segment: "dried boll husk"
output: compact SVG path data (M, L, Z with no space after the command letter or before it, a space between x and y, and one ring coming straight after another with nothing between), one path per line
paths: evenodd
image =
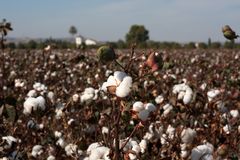
M163 60L161 54L160 54L156 52L152 52L148 57L147 61L146 62L147 66L150 67L153 72L158 70L162 68L163 66Z

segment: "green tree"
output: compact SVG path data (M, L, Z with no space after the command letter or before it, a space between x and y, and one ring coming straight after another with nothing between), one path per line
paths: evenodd
M149 38L149 31L146 29L145 28L143 25L132 25L129 31L126 35L126 41L128 45L131 44L135 43L139 46L143 46Z
M211 48L216 49L222 48L221 47L221 43L219 42L212 42L211 44Z
M75 26L70 26L69 31L69 32L73 37L76 33L77 35L77 30Z

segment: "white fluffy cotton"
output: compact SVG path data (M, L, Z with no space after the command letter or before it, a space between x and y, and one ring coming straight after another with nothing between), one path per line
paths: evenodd
M93 89L95 88L89 87L87 89L86 87L83 93L82 92L80 99L81 103L83 103L89 101L96 100L98 97L98 90Z
M69 143L71 144L68 144L65 148L66 155L70 156L76 154L77 152L77 145L75 144Z
M36 111L37 109L44 110L45 110L46 106L45 108L45 99L41 96L40 96L36 98L31 97L27 98L23 105L24 107L23 113L26 114L31 114L32 111Z
M131 110L139 112L142 110L144 110L144 104L140 101L138 101L133 104L133 109Z
M126 76L122 81L118 87L116 89L116 94L117 96L122 98L128 96L131 90L132 84L132 78L130 76Z
M123 98L129 95L130 92L132 87L132 78L129 76L124 72L119 71L115 71L113 77L111 74L107 80L107 82L104 82L101 88L104 92L108 92L108 87L116 87L116 91L115 92L116 96Z
M217 96L221 93L219 89L213 89L209 91L208 90L207 94L209 102L210 102Z
M193 95L193 90L190 88L192 87L190 87L184 83L180 84L174 85L173 89L173 93L176 94L178 94L178 99L182 99L184 104L188 104L192 101Z
M212 144L208 143L207 143L203 145L200 145L192 149L191 155L191 159L194 160L213 160L213 155L212 157L213 150L214 148Z
M6 141L8 145L5 147L10 148L11 148L14 142L15 144L17 141L17 139L11 136L5 136L1 138L3 139L2 140Z
M233 118L238 118L239 116L239 111L237 110L231 110L230 113Z
M37 157L43 153L43 147L40 145L35 145L32 149L32 153L31 153L33 157L37 158Z
M158 95L155 99L155 101L157 104L161 104L164 100L164 97L162 95Z
M192 143L193 139L196 137L196 131L190 128L188 128L184 129L181 133L181 139L183 143Z

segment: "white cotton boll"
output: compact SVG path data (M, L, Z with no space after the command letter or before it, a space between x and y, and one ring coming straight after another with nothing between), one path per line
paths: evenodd
M11 148L14 142L15 144L17 141L17 139L11 136L4 136L6 137L2 137L2 140L7 142L8 145L5 147L10 148Z
M57 145L63 148L67 145L66 144L63 138L59 138L56 143L56 145Z
M75 94L72 96L73 102L77 102L79 99L79 95L77 94Z
M185 92L184 91L180 91L178 94L178 95L177 99L180 100L184 98Z
M170 113L173 108L173 106L169 104L167 104L163 106L164 111L163 114L165 117Z
M74 119L71 119L67 122L69 126L70 125L75 121Z
M184 129L181 133L181 138L183 143L192 143L193 140L196 136L196 131L190 128L186 128L188 129Z
M208 84L204 83L200 86L200 89L204 91L206 89L207 85Z
M182 151L187 150L187 144L185 143L181 144L180 143L180 147Z
M101 91L102 90L105 92L107 92L108 83L106 82L104 82L101 87Z
M57 109L55 110L56 116L55 114L56 119L60 119L63 115L63 110L61 109Z
M186 91L186 93L183 98L184 105L185 104L189 104L191 102L193 94L193 92L191 88L188 88Z
M161 95L160 95L155 98L155 102L158 104L160 104L164 101L164 97Z
M38 106L38 108L42 109L40 110L45 110L46 106L45 108L45 99L41 96L37 97L36 99Z
M207 92L208 100L211 101L213 100L211 99L213 99L220 94L220 90L217 89L213 90L215 89L211 90Z
M152 133L146 132L143 138L147 140L151 140L154 136L154 134Z
M77 145L75 144L69 143L71 144L68 144L65 148L66 155L70 156L77 153Z
M132 150L136 152L136 154L139 154L141 151L141 149L139 145L137 144L138 145L133 145L132 148Z
M147 141L144 139L142 139L140 143L139 144L139 145L141 149L141 153L145 153L145 152L147 149Z
M114 72L114 77L116 80L117 84L120 84L127 75L125 72L117 71Z
M23 113L26 114L31 114L32 110L36 110L38 105L38 101L37 103L36 98L35 98L30 97L26 99L23 105L24 107Z
M56 159L53 155L49 155L51 156L48 156L47 160L55 160Z
M9 158L5 157L1 158L0 159L1 160L11 160Z
M167 144L167 135L166 134L162 134L162 136L160 138L161 144L163 145Z
M239 111L237 110L231 110L230 113L233 118L238 118L239 116Z
M62 133L58 131L55 131L54 134L55 137L58 138L62 137Z
M103 128L102 126L102 134L108 134L109 133L109 129L108 128L104 126Z
M147 103L145 107L145 109L149 111L150 112L154 112L156 109L155 105L154 105L151 103Z
M131 160L137 160L137 156L135 154L129 153L129 155L128 155L130 159Z
M147 110L143 110L138 113L138 118L142 120L142 121L146 121L149 115L149 111Z
M36 90L30 90L27 95L29 97L36 97L37 95L37 94Z
M113 72L110 70L106 70L105 75L107 77Z
M191 155L191 159L194 160L211 160L213 159L212 155L213 151L214 148L212 144L208 143L207 144L201 145L198 146L192 149Z
M48 92L47 96L52 103L54 103L55 99L54 97L54 93L51 91L49 92Z
M40 145L35 145L32 149L32 153L31 153L33 157L37 158L37 157L43 153L43 147Z
M187 158L189 154L189 152L185 150L182 150L180 155L181 155L182 158Z
M238 133L240 133L240 124L238 127Z
M231 126L228 124L223 127L223 130L226 134L230 134L231 130Z
M148 86L148 81L146 80L145 80L143 85L146 90Z
M123 98L129 95L130 91L131 91L132 83L132 78L128 76L126 77L125 77L118 87L116 89L116 95L119 97Z
M133 104L133 109L131 110L139 112L143 110L144 110L144 104L140 101L138 101Z
M109 160L111 159L108 157L110 149L106 147L102 146L94 149L93 149L89 157L89 160L96 160L100 159Z
M166 131L166 135L167 134L169 139L173 139L175 134L175 128L174 128L170 125L168 125L168 127Z
M87 154L91 154L91 151L101 146L100 143L96 142L91 144L90 144L87 150Z

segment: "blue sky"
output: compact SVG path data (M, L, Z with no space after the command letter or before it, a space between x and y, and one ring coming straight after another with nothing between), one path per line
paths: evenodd
M5 18L12 23L14 30L8 36L15 37L46 38L51 37L55 38L64 37L70 37L68 31L70 26L73 25L78 29L78 33L91 38L101 41L116 41L120 39L124 39L131 25L136 24L144 25L149 30L150 40L183 42L194 41L206 41L210 36L213 41L226 41L222 35L221 30L222 25L228 24L238 33L240 33L240 22L239 18L240 12L240 0L153 0L37 0L2 0L0 7L0 19Z

